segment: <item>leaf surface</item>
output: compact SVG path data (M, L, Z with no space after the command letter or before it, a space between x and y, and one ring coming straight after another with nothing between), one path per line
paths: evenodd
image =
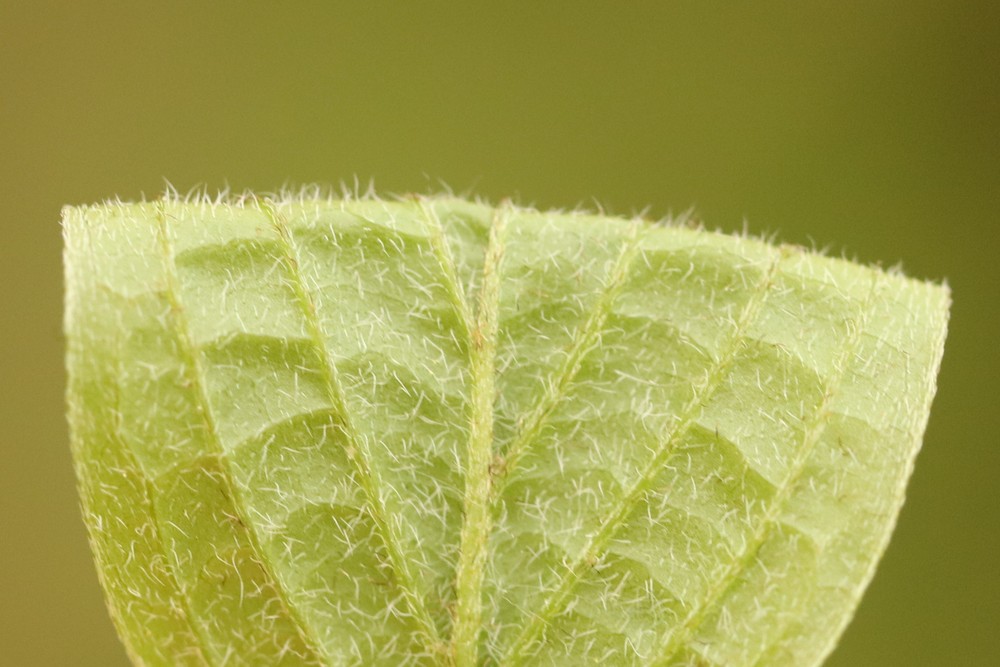
M794 248L668 224L479 204L446 197L394 201L250 197L224 204L173 200L65 209L69 422L84 514L112 617L136 665L805 665L821 663L844 630L889 539L927 420L945 337L948 289Z

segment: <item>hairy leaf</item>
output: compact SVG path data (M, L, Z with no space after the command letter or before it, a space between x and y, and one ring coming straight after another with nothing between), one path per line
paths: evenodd
M249 197L223 202L166 200L65 209L70 424L84 514L112 617L136 665L807 665L821 662L841 634L885 549L925 427L944 341L949 300L947 289L793 248L668 224L490 206L445 197L396 200Z

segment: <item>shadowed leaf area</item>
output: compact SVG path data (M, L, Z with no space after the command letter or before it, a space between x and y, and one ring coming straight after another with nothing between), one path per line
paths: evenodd
M949 300L947 288L809 252L671 223L494 206L448 197L332 199L284 195L215 201L175 199L65 209L69 421L84 515L112 618L136 665L448 665L810 665L822 663L850 619L891 534L926 424L945 337Z

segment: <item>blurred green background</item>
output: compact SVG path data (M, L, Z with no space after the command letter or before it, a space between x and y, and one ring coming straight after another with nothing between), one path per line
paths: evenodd
M443 183L495 199L510 195L540 206L600 205L623 214L649 206L653 216L693 207L708 226L778 233L778 238L873 262L898 263L915 277L949 280L955 301L938 397L897 534L859 612L830 665L1000 665L1000 524L996 481L1000 470L997 331L1000 171L1000 2L839 2L183 3L0 3L0 158L2 422L0 449L0 664L115 667L126 663L106 614L79 516L63 414L61 239L58 220L61 205L158 194L168 178L181 192L193 186L273 189L285 183L373 180L382 192L433 191Z

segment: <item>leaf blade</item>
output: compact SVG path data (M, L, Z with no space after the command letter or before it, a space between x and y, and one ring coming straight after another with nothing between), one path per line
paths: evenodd
M888 541L927 419L947 326L948 290L791 248L684 228L510 208L502 273L489 275L488 207L443 197L405 201L289 199L212 204L176 202L69 209L66 215L70 425L86 519L115 623L136 662L333 664L359 659L369 664L582 664L817 664L841 634ZM497 305L495 363L477 361L471 297L486 290ZM161 639L144 638L128 612L142 607Z

